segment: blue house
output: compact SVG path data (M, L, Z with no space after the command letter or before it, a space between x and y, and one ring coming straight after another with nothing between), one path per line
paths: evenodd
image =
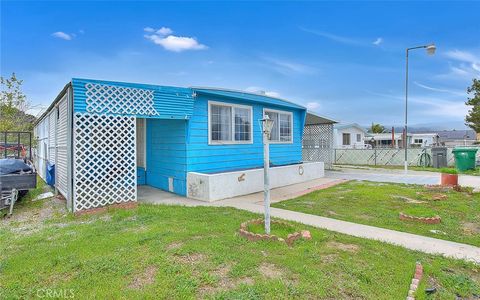
M137 201L137 190L145 185L200 200L212 201L263 190L263 144L260 120L267 114L274 122L270 142L271 183L273 187L290 184L322 177L324 173L322 162L302 163L302 136L307 116L306 108L292 102L264 95L223 89L196 87L187 88L73 78L65 87L36 123L35 132L38 143L36 154L37 167L41 170L47 162L55 165L56 189L65 196L69 208L73 211L93 208L110 204ZM320 117L309 114L309 118Z

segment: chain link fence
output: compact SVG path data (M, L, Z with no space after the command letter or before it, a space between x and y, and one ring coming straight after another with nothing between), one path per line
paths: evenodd
M378 149L334 149L334 164L351 165L399 166L404 166L405 154L404 149L395 149L382 148ZM431 148L407 148L408 162L408 166L424 166L429 160L425 160L426 156L432 157L432 153ZM454 157L452 151L455 147L447 147L447 162L448 166L454 166Z

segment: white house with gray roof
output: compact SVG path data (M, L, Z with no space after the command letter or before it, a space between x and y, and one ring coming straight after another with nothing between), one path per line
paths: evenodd
M367 132L363 127L356 123L352 123L350 124L339 124L334 126L334 147L337 149L363 149L369 146L365 144L365 136Z

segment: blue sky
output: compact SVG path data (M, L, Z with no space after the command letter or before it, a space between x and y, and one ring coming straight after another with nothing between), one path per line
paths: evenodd
M462 129L465 112L466 88L474 77L480 78L480 28L478 21L479 2L281 2L241 2L237 3L211 2L33 2L1 1L1 73L4 77L13 71L25 81L24 89L30 101L38 107L47 106L70 78L77 77L183 86L213 86L252 91L260 90L307 106L312 110L340 121L367 124L375 122L391 125L403 125L405 58L405 48L435 42L438 53L430 57L421 49L410 53L410 124L433 124L444 127Z

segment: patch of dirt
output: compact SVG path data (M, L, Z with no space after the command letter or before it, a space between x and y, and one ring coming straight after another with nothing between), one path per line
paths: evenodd
M426 203L426 201L419 200L410 198L405 196L397 195L392 195L393 198L399 199L405 201L407 203L418 204L422 203Z
M363 214L361 214L357 216L358 218L366 220L370 220L374 219L374 217L369 215Z
M480 224L476 223L466 222L462 224L462 228L465 234L472 235L480 234Z
M434 288L438 289L442 287L441 286L438 282L435 277L433 277L429 276L427 282L426 288Z
M175 256L175 260L183 264L186 264L193 265L206 260L206 256L202 254L198 253L191 253L193 254L181 255Z
M166 250L173 250L181 248L183 245L183 243L179 242L174 242L166 246Z
M371 186L384 186L387 184L383 183L369 183L366 185Z
M17 234L25 235L29 235L42 230L46 226L43 222L50 219L57 215L64 215L67 213L64 201L55 197L43 200L41 207L29 208L24 210L15 208L11 217L7 217L0 220L0 228L3 227Z
M155 280L155 277L157 273L158 269L156 266L148 266L143 273L135 277L128 287L131 289L141 289L148 285L153 284Z
M327 245L328 247L338 249L340 250L349 252L354 253L358 252L360 248L358 245L352 244L348 244L332 241L331 241L327 243Z
M432 195L431 199L435 201L446 200L448 196L445 194L441 194L440 193Z
M271 279L281 278L283 275L284 274L282 270L277 267L273 264L269 263L262 263L258 269L261 274L265 277Z
M220 291L233 289L242 284L251 285L255 284L253 278L246 277L235 279L230 278L228 275L231 269L231 265L225 264L220 266L209 274L219 279L217 285L205 285L200 287L198 291L200 295L204 296L209 294L213 294Z
M354 191L351 189L343 189L338 191L340 193L348 193Z
M340 215L334 211L330 210L326 212L330 215L337 216Z
M438 230L437 230L431 229L433 230L428 230L431 232L435 234L439 234L446 235L446 233L442 231Z
M322 263L328 263L326 264L334 262L338 257L338 255L336 254L329 254L322 256L322 258L321 259Z

